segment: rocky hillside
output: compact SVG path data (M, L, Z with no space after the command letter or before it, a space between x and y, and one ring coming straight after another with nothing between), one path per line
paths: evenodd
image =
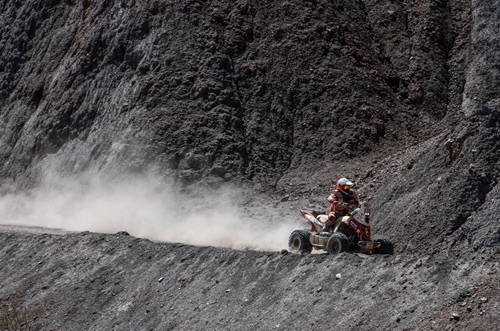
M11 200L45 186L49 175L51 188L70 176L105 176L123 182L129 177L154 174L159 182L174 182L172 190L198 209L226 186L239 187L242 193L233 198L235 205L246 212L248 224L270 208L284 223L296 222L298 208L327 208L326 194L339 176L355 180L360 197L371 205L375 231L392 237L398 257L359 260L355 257L295 256L175 246L180 254L204 255L212 251L218 264L234 254L235 262L221 269L260 288L270 278L264 302L273 302L272 312L251 307L244 316L235 311L227 325L259 326L262 314L276 312L277 319L268 319L263 328L296 325L288 307L317 306L329 319L337 315L311 293L294 302L299 287L328 297L337 296L335 280L309 288L319 274L314 271L298 274L303 263L315 270L341 265L355 280L347 286L354 305L371 293L353 284L368 281L361 276L373 268L380 278L392 283L409 274L417 260L432 261L430 269L412 274L414 284L424 287L430 276L455 282L457 291L473 287L481 294L498 285L498 279L486 274L500 256L499 200L500 151L500 34L498 1L433 0L413 1L378 0L200 1L29 0L0 2L0 192ZM47 237L3 234L2 280L9 284L0 291L2 304L13 298L32 308L51 297L63 307L59 285L76 286L57 270L71 267L71 260L85 259L85 268L103 268L90 257L100 254L97 240L108 240L122 246L124 238L91 236L92 242L80 237L86 248L72 254L67 248L78 235ZM388 310L404 307L406 324L387 316L376 315L377 328L432 328L424 319L449 310L444 308L451 296L462 304L466 297L431 287L416 300L403 299L397 284L371 288L388 301ZM166 323L112 318L86 324L87 328L98 325L127 329L131 324L152 328L188 328L180 315ZM457 327L482 329L483 313L467 319L451 317ZM174 246L141 242L145 251L157 251L154 260L168 270L159 252L172 250ZM125 262L116 260L117 266L110 267L97 291L111 292L114 272ZM211 265L197 262L206 282L197 279L199 289L212 286ZM223 326L224 310L208 309L209 328ZM349 326L375 328L364 319L373 310L367 304ZM46 288L38 288L29 276L34 269L55 282ZM50 269L41 272L28 252L45 252ZM95 303L96 314L112 315L114 309L109 298L99 301ZM53 310L71 317L85 318L76 300L72 308ZM123 286L121 304L137 305L129 286ZM13 222L6 216L16 210L3 200L1 224ZM133 264L156 279L160 270L144 264ZM304 318L304 322L326 327L321 316ZM58 258L61 266L47 257L57 251L56 246L64 250ZM303 280L293 291L294 283L284 270ZM161 295L149 292L151 302L165 301ZM183 298L184 309L202 309ZM50 240L52 248L37 246L36 242ZM125 281L137 285L139 272ZM263 265L246 264L245 259L262 261ZM168 252L167 259L176 260L180 256ZM486 307L498 307L498 297ZM11 255L23 262L13 266ZM412 308L414 300L426 308ZM175 265L173 272L178 274L183 267ZM47 329L54 322L39 322ZM249 290L249 301L258 296ZM61 318L59 328L70 320Z
M56 167L60 172L71 173L93 169L103 171L115 169L139 171L148 166L155 166L184 185L202 181L217 186L225 180L248 180L255 184L266 183L266 189L279 188L288 177L303 177L313 169L331 174L328 183L340 172L336 168L362 156L378 154L390 146L391 152L419 142L424 137L436 135L435 127L449 127L449 123L440 121L451 111L458 114L464 86L467 39L470 35L470 9L458 3L452 8L442 1L414 5L385 1L322 1L238 2L192 0L180 2L56 1L5 2L2 6L1 112L2 122L2 176L16 180L17 185L29 186L44 166Z

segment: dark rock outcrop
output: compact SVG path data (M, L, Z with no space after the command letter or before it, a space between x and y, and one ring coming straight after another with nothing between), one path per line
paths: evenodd
M202 181L215 184L228 178L270 184L270 188L282 185L278 180L284 175L296 176L312 168L330 171L330 161L345 161L377 150L386 143L409 140L408 131L426 132L426 125L417 128L408 124L409 118L428 123L427 116L434 113L439 117L446 113L447 89L446 54L453 44L448 35L441 35L443 8L415 8L415 21L400 31L402 18L385 22L387 15L406 15L403 8L392 14L372 4L370 14L362 1L261 3L252 1L170 2L151 1L124 3L116 1L27 1L3 5L2 58L2 96L2 176L16 179L16 185L29 186L44 167L56 167L60 172L73 173L91 169L106 171L119 168L138 171L153 164L185 186ZM428 30L436 31L436 37L415 32ZM438 48L423 47L437 42Z

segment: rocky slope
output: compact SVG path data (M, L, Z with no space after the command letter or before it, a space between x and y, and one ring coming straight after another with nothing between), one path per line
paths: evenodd
M361 198L371 204L375 231L392 237L398 257L314 256L306 257L202 248L136 241L153 261L139 261L127 247L102 256L100 240L122 247L131 237L90 235L40 236L2 233L2 304L17 299L17 306L36 310L47 300L57 303L49 310L58 316L34 322L47 330L56 323L59 328L85 320L85 328L98 327L191 328L185 321L189 316L195 328L229 326L327 328L331 318L342 328L407 328L441 326L456 305L444 306L454 298L467 309L471 299L457 292L476 290L479 296L498 287L498 278L487 274L500 256L499 192L500 109L498 1L431 0L419 1L320 1L156 1L30 0L26 1L0 1L0 190L3 194L24 193L46 182L47 172L56 187L60 178L82 173L124 180L133 174L153 173L162 180L173 181L186 200L200 202L200 196L218 195L218 189L227 185L243 187L244 194L233 197L234 203L244 209L249 223L262 216L262 205L279 213L282 222L293 222L299 208L326 208L325 197L337 178L347 177L356 182ZM206 294L211 302L228 298L236 287L242 294L227 301L234 310L216 305L200 306L203 290L212 287L214 265L218 265L227 285L214 295ZM163 320L145 318L141 309L151 302L155 313L171 294L182 311ZM450 321L460 328L483 329L499 317L475 313ZM96 294L113 291L113 275L127 266L127 260L140 271L121 274L122 283L135 286L119 286L119 300ZM93 295L89 298L65 268L88 271ZM341 308L320 298L337 300L341 292L361 311L339 317ZM149 285L162 286L157 280L172 269L168 281L190 294L182 297L173 288L155 293ZM348 269L349 283L342 286L322 269ZM29 252L45 253L48 269L38 268ZM401 292L409 273L416 288L410 291L411 301ZM372 270L385 285L368 286L367 271ZM72 286L81 299L62 302L70 293L57 285ZM135 314L114 315L115 310L129 302ZM184 266L204 276L196 280L180 274ZM33 271L50 283L45 289L30 278ZM431 283L431 277L450 279L454 287ZM374 312L382 303L399 317ZM490 310L498 306L498 294L483 304ZM95 308L93 323L79 303ZM245 283L265 290L261 303L259 291L245 290ZM194 263L179 263L182 254L193 256ZM429 262L429 268L411 269L420 260ZM305 317L305 306L321 313ZM186 279L194 280L196 287L182 287ZM147 299L136 300L142 290L148 289ZM72 251L72 243L81 239L81 249ZM197 256L213 256L211 264ZM252 304L245 310L245 293ZM152 275L138 288L144 274ZM100 266L98 257L112 265ZM71 264L74 259L85 261L80 265ZM301 290L307 293L296 301ZM4 215L0 223L10 223ZM326 282L316 287L316 279Z
M154 243L122 234L102 235L87 233L60 235L38 235L18 233L1 233L0 250L2 254L2 317L19 315L22 319L9 325L28 329L121 330L139 329L144 330L187 329L192 330L222 329L227 330L279 329L356 330L388 329L413 330L422 325L449 325L478 330L489 330L499 322L498 263L474 262L403 254L396 256L373 256L346 254L334 257L325 254L304 256L286 254L228 250L216 248ZM445 305L444 316L437 315Z
M387 2L322 1L318 2L284 1L276 3L210 1L120 3L111 1L29 1L3 4L2 63L2 175L11 178L19 174L16 185L27 185L44 168L40 163L71 173L97 168L101 171L122 168L135 171L154 165L171 174L184 185L203 180L213 185L232 177L270 184L271 188L283 185L283 176L302 177L305 170L316 169L331 173L334 166L361 155L369 155L397 141L401 145L418 142L422 133L432 133L427 126L447 113L448 94L463 90L463 55L447 56L457 47L463 46L463 13L448 13L447 6L406 8ZM462 79L459 86L448 84L451 75L446 69L448 61L459 62L452 67ZM442 28L444 15L458 22ZM413 121L422 121L422 126L412 125Z

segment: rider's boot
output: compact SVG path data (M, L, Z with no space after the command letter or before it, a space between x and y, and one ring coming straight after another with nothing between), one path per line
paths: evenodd
M322 232L330 232L330 226L329 226L326 224L325 223L322 229Z

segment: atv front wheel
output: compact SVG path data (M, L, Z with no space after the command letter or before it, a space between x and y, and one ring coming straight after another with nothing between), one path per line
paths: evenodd
M374 242L380 242L381 244L382 245L378 248L375 248L375 253L378 254L388 254L393 255L393 243L387 238L382 236L378 236L373 239Z
M345 234L339 232L331 235L328 240L326 248L328 253L331 254L337 254L346 251L348 251L349 247L349 240Z
M288 243L289 247L289 251L295 253L310 253L312 250L312 246L309 239L309 232L304 230L296 230L291 233Z

